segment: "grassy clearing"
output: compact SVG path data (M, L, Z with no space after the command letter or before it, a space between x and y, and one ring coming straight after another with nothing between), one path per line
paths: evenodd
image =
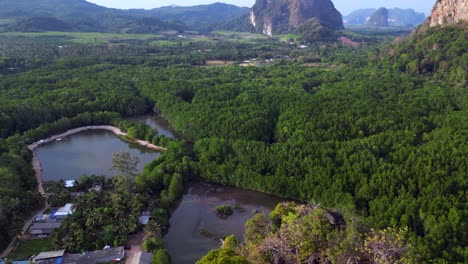
M207 60L205 64L205 66L215 67L226 66L232 65L237 63L236 61L232 61L216 60Z
M269 37L264 35L251 33L247 32L242 32L224 31L214 31L213 34L216 34L231 38L247 40L265 40L269 38Z
M0 19L0 25L12 24L13 23L17 21L14 19Z
M107 44L112 41L121 40L119 41L130 40L149 40L162 37L161 35L149 34L128 34L106 33L84 32L9 32L7 33L1 33L0 36L24 37L27 38L61 38L66 39L71 42L83 44Z
M10 259L27 259L33 255L37 254L44 251L48 251L52 249L52 246L51 241L48 237L44 239L24 240L20 241L20 242L16 249L9 254L8 257Z
M292 40L294 42L298 42L301 37L301 35L299 34L294 34L290 33L292 34L280 35L278 37L281 42L285 42L287 43L291 41Z
M167 47L184 46L188 45L188 42L184 41L174 40L156 40L158 41L153 41L149 43L150 45L154 46L163 47Z

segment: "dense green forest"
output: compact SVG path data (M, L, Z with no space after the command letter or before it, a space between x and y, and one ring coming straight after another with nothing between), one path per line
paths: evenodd
M222 42L211 45L220 53L199 54L192 51L207 43L192 43L196 48L186 46L167 48L151 58L141 54L99 57L99 50L105 53L112 49L93 45L81 45L88 56L57 56L41 64L23 68L23 72L9 73L7 67L0 81L0 149L2 154L0 176L3 182L11 182L11 186L1 188L2 213L0 223L3 230L13 231L12 217L19 223L29 208L36 208L39 200L34 192L34 180L29 163L32 156L23 145L37 138L27 131L47 124L64 118L85 117L93 112L111 111L123 116L137 115L153 110L167 118L182 139L169 145L169 151L149 166L135 179L141 191L149 188L159 194L156 207L166 209L181 193L169 189L173 180L203 180L253 189L307 202L315 202L360 216L365 224L378 229L390 227L407 227L418 253L424 261L464 262L468 257L468 213L466 200L468 161L467 133L468 127L466 72L468 72L468 33L465 28L434 28L429 33L416 35L406 42L370 49L342 47L335 44L324 47L318 44L307 51L288 50L289 60L281 60L266 67L201 67L186 58L241 60L248 58L281 54L289 48L281 44L270 48L263 42L260 49L250 49L254 44ZM62 123L51 132L94 122L101 116L107 124L112 114L100 114L72 123ZM305 57L323 63L315 67L305 67L302 63ZM14 232L0 239L4 242L14 236ZM113 200L103 196L97 204ZM48 44L37 48L47 53ZM21 191L30 192L30 196L19 195ZM135 45L136 50L151 47ZM15 60L11 53L6 60ZM174 54L163 54L172 49Z

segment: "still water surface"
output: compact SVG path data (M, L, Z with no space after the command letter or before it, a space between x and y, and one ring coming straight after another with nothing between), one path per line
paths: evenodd
M205 229L218 237L224 237L233 234L240 240L245 230L244 223L254 215L253 210L264 212L268 214L273 210L277 203L285 201L284 199L258 192L231 187L204 183L191 183L186 190L180 204L170 217L170 227L168 232L164 239L166 247L170 253L173 263L182 264L193 264L211 249L221 246L219 240L208 238L200 234L200 229ZM234 210L234 214L224 219L217 216L215 210L216 206L221 204L232 205L238 204L242 210Z
M138 123L144 123L148 125L153 128L157 129L158 133L158 134L166 136L168 138L175 138L175 134L170 127L168 121L161 117L160 117L153 115L146 115L142 116L134 117L127 119L131 122Z
M65 179L66 180L78 179L83 174L92 175L90 174L103 175L110 177L115 176L115 172L109 170L112 165L113 154L118 152L129 151L132 156L137 156L140 160L138 168L141 171L144 165L159 157L161 154L157 152L143 148L139 146L129 144L121 140L110 131L100 130L89 130L65 137L60 141L56 141L39 146L35 151L42 165L43 171L43 180L45 181Z
M253 211L259 211L268 214L273 210L277 203L285 201L283 199L263 193L225 186L205 183L189 183L186 189L180 203L171 216L169 230L164 238L165 244L172 257L172 263L183 264L194 263L210 250L220 246L219 240L203 236L199 230L204 229L219 238L234 234L240 240L245 230L243 223L254 215ZM112 166L112 155L117 152L128 151L134 156L138 156L140 160L139 169L141 170L145 164L159 157L160 153L148 150L122 141L109 131L101 130L87 130L48 144L42 145L35 150L43 167L43 181L66 179L77 179L84 174L103 174L110 177L115 174L108 169ZM159 133L171 138L176 137L165 120L147 115L129 120L133 122L143 122L158 129ZM231 205L238 205L241 209L235 210L233 215L224 219L216 216L215 207L222 204Z

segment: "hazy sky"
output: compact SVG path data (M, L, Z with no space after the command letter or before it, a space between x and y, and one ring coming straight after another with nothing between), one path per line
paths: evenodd
M208 4L216 2L223 2L237 5L250 7L254 4L255 0L130 0L88 0L86 1L109 7L125 9L136 8L142 8L149 9L157 7L170 5L189 6L203 4ZM383 7L391 8L395 7L404 8L411 8L423 13L429 14L436 0L333 0L336 7L343 15L347 15L352 11L360 8Z

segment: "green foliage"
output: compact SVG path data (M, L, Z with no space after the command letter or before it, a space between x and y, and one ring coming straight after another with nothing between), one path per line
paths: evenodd
M44 31L49 30L101 32L136 33L156 33L165 30L174 30L178 31L187 28L180 22L167 22L150 16L151 12L135 12L108 8L92 4L85 1L69 1L65 3L58 1L51 0L39 2L30 2L22 0L13 2L5 2L1 13L4 18L20 18L18 22L5 25L2 29L10 31Z
M47 200L48 204L52 207L59 207L63 206L67 203L71 203L71 195L69 190L65 187L64 183L59 181L60 182L53 182L50 184L46 186Z
M125 152L113 153L112 165L111 170L116 171L117 175L113 179L114 184L117 190L124 192L133 192L135 188L135 180L138 174L137 170L137 166L139 162L138 157L131 156L130 152Z
M20 241L18 246L8 255L8 259L27 259L31 257L33 255L38 254L45 251L49 251L53 249L50 238L46 238L44 239L22 240Z
M405 42L397 46L393 45L382 50L381 58L385 60L389 60L395 70L413 75L433 75L433 79L446 80L460 87L466 87L468 83L466 72L468 71L468 56L466 51L468 50L468 29L465 27L460 28L456 27L434 27L423 33L420 32Z
M74 212L71 216L67 217L59 229L52 234L52 241L55 248L61 248L65 249L69 252L84 252L90 250L102 249L105 245L118 246L124 245L128 238L128 235L142 230L138 219L141 211L145 207L144 198L139 194L134 194L127 192L119 192L115 193L103 192L99 193L94 191L82 195L76 198L74 202Z
M268 220L263 213L257 213L254 217L248 220L245 224L246 230L244 234L244 241L247 245L251 244L250 245L254 246L258 244L266 235L269 231Z
M248 264L248 263L245 259L245 258L235 253L233 250L229 249L218 249L216 250L212 250L207 253L204 257L195 263L199 264Z
M143 247L146 252L154 252L164 249L164 242L162 238L158 237L152 237L152 238L145 240L143 244Z
M229 235L231 236L227 236L224 240L221 248L224 249L229 249L234 250L238 247L239 243L235 235Z
M154 208L151 213L151 216L153 220L157 222L160 226L164 227L168 225L169 223L169 219L168 212L166 209L162 208Z
M20 138L17 137L7 140L0 139L0 180L1 184L0 189L0 250L7 246L9 241L21 233L24 219L43 205L44 199L37 191L34 174L30 161L32 157L31 154L24 145L19 144Z
M127 131L129 137L134 138L140 139L148 141L151 141L155 133L155 132L152 128L145 124L141 123L137 124L128 128Z
M306 43L313 43L319 41L335 41L338 35L337 33L330 29L321 25L319 20L314 18L307 21L296 30L296 32L302 35L301 42Z
M172 176L168 189L168 195L171 200L174 201L181 197L183 192L183 179L181 175L177 173L176 173Z
M364 242L364 250L370 257L375 263L393 263L397 262L404 263L415 263L417 259L415 252L410 256L405 256L411 248L411 244L408 244L408 240L407 236L408 234L407 229L400 229L396 230L392 228L387 228L380 231L371 230L370 234L367 234Z
M153 264L170 264L171 262L169 252L165 249L158 249L154 254L152 261Z
M234 212L233 207L228 205L220 205L216 207L215 210L217 214L225 217L228 216L232 215Z
M380 231L370 230L358 225L353 216L349 214L345 219L338 213L316 205L295 205L291 203L277 205L277 209L282 210L286 208L292 212L282 214L283 222L280 227L273 228L275 224L266 220L260 213L246 222L247 231L244 237L245 243L238 245L233 235L226 239L221 249L209 252L203 259L215 259L220 250L226 249L237 251L251 263L310 263L314 262L327 263L339 263L343 261L361 263L416 263L420 261L406 230L396 230L389 228Z
M21 46L16 38L2 38L3 75L0 79L0 138L0 150L0 176L2 183L0 190L0 244L16 235L26 214L37 208L41 200L34 191L34 179L30 166L31 155L24 145L54 133L85 124L121 122L112 120L119 115L137 115L154 109L164 115L182 140L167 142L168 149L162 157L148 165L136 179L139 189L160 193L160 199L155 202L158 207L168 209L180 195L181 183L186 180L199 179L253 189L303 201L318 201L327 206L336 206L358 212L365 222L379 230L391 226L408 228L423 261L463 262L466 256L467 216L465 190L467 186L466 147L467 143L466 36L466 28L446 27L430 29L427 35L416 35L406 42L390 45L382 49L344 48L339 45L323 46L317 42L305 51L259 39L257 44L223 41L212 43L184 43L167 47L149 47L142 45L73 45L57 54L57 43L40 40ZM300 219L300 214L285 209L272 216L274 227L263 224L266 218L251 222L246 241L254 247L265 233L278 230ZM194 67L189 65L202 65L206 59L239 60L250 58L285 58L286 54L291 57L265 67ZM82 245L84 237L88 238L88 228L82 229L84 219L78 219L76 225L67 224L70 230L78 230L64 242ZM109 244L120 242L126 236L115 233L108 227L91 229ZM9 73L8 68L17 65L26 68L57 64L23 73ZM132 128L122 122L122 126L146 138L150 132L143 126ZM294 59L322 63L314 69L295 64ZM348 234L333 234L352 246ZM72 249L76 251L99 246L94 245Z
M275 230L282 226L281 225L283 221L283 218L287 216L291 213L296 213L295 206L296 206L295 202L288 202L286 203L281 203L276 206L274 210L270 213L269 217L271 222L272 222L272 226L273 230Z

